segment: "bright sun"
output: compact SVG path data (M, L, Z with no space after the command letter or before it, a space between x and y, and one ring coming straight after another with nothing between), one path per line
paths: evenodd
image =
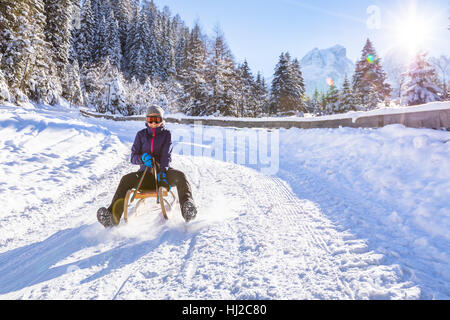
M420 16L414 8L405 14L402 18L398 19L393 31L394 31L396 42L403 47L410 56L417 54L421 50L426 50L428 45L430 44L430 39L433 38L433 32L437 29L435 25L436 21L432 21L429 17L425 19L425 16Z
M431 34L431 29L429 25L425 21L418 19L414 17L409 17L409 18L400 22L396 29L396 34L397 42L411 55L416 54L419 50L424 49L428 38Z

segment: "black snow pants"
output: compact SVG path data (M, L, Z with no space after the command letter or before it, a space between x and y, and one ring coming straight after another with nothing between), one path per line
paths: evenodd
M166 177L167 181L171 187L176 187L178 192L178 198L181 206L188 199L192 199L192 192L191 187L185 175L182 171L171 168L167 170ZM122 177L114 196L108 209L111 212L113 212L114 203L118 200L122 200L125 198L126 194L129 189L136 188L144 172L142 171L130 173ZM155 177L149 168L142 183L140 190L155 190ZM116 206L114 214L119 220L123 213L123 205L121 206Z

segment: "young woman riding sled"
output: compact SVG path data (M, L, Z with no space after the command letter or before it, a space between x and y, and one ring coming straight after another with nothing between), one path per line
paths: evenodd
M138 132L134 141L131 152L131 164L140 165L139 170L125 175L121 179L116 191L108 208L102 207L97 212L98 221L107 228L118 225L122 216L124 209L124 199L128 190L136 188L146 168L151 169L155 164L157 175L158 187L164 187L169 191L172 186L176 186L181 209L181 213L184 219L188 222L196 217L197 209L193 200L191 187L184 173L181 171L170 167L172 148L171 132L165 127L164 112L161 107L154 105L147 109L145 128ZM156 186L155 177L150 170L146 170L148 171L143 180L140 189L155 190Z

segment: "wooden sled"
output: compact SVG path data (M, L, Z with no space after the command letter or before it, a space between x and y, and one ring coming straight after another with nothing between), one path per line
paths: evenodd
M156 202L161 205L161 210L163 215L166 220L168 219L167 213L170 212L176 200L174 193L170 191L163 187L159 187L158 193L154 190L142 190L135 194L135 199L139 199L136 205L136 209L144 199L149 198L156 198ZM124 219L127 224L128 221L128 211L130 204L130 199L135 191L134 188L127 191L124 201ZM166 198L170 195L172 196L171 202Z

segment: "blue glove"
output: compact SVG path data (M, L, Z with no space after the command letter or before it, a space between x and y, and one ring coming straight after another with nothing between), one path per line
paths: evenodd
M171 190L171 187L167 181L167 177L165 172L159 172L157 176L158 180L158 186L161 187L161 186L165 188L169 191Z
M145 153L143 154L141 159L142 159L144 165L150 168L154 167L152 165L152 161L151 161L152 159L151 155L147 154L149 153Z

